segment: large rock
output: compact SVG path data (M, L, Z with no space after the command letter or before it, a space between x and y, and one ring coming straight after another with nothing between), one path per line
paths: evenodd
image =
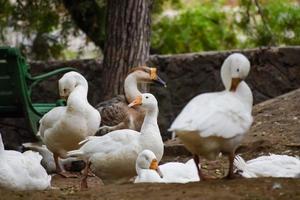
M220 68L225 58L233 52L241 52L249 58L252 66L250 74L246 81L249 83L254 95L254 104L259 102L272 98L300 87L300 46L295 47L269 48L252 49L239 51L239 50L216 52L193 53L189 54L171 55L152 55L147 63L151 66L158 66L160 75L163 78L167 81L168 88L151 87L151 92L158 98L160 110L159 123L163 137L167 138L170 134L166 131L172 121L191 98L201 93L206 92L222 90L223 86L220 77ZM100 91L99 87L101 83L100 76L103 70L102 65L100 60L75 60L71 61L37 62L31 62L31 73L38 74L64 66L69 66L77 68L89 81L89 100L93 106L102 100L99 97ZM41 84L33 90L33 100L43 102L53 101L58 98L57 85L58 76ZM18 143L29 140L29 137L24 137L25 133L17 134L14 128L8 128L8 126L2 126L0 120L1 132L9 134L9 138L19 138L14 140ZM19 126L25 126L23 122L17 122Z

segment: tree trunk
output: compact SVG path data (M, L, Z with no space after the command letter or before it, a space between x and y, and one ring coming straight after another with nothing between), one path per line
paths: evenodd
M145 64L149 56L151 23L151 10L152 0L108 0L106 34L106 41L104 51L104 55L102 81L103 81L101 94L102 96L102 101L108 99L118 94L123 94L123 88L124 80L130 69L131 68Z

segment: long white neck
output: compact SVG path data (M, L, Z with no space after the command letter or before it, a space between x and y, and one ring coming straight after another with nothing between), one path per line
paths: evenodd
M124 91L127 102L132 102L137 96L143 94L139 91L138 86L137 78L135 74L136 73L130 73L126 78L124 84Z
M144 169L136 167L137 174L138 176L135 181L136 183L141 182L162 182L162 180L156 171L148 169Z
M240 82L235 92L236 95L240 98L242 102L244 102L247 107L251 113L252 109L253 103L253 96L251 90L247 84L247 83L243 81L241 82Z
M143 169L138 166L138 162L136 162L136 166L135 166L138 177L139 176L142 174Z
M143 124L141 128L141 133L140 142L142 145L144 149L148 149L152 151L155 155L158 161L160 161L163 155L164 149L164 147L160 132L159 127L157 123L158 112L158 108L156 104L155 108L154 108L150 110L146 110L146 112Z
M144 134L150 133L151 134L155 132L156 133L158 132L160 134L159 128L157 122L158 113L158 109L156 105L153 109L149 110L147 110L145 116L144 121L141 128L141 133Z
M88 87L87 81L84 79L78 79L77 85L73 91L71 93L68 98L67 103L67 107L70 109L68 110L77 111L81 112L85 105L89 104L87 99Z
M4 146L1 134L0 135L0 153L4 151Z
M221 68L221 77L224 87L225 85L225 90L229 91L231 86L231 74L230 67L231 61L230 59L226 59L223 64Z

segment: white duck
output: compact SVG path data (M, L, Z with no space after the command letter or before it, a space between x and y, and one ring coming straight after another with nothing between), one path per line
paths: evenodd
M56 172L56 167L55 162L53 157L53 153L46 147L46 145L38 143L23 143L22 145L27 149L37 152L42 156L41 164L46 170L48 174L51 174ZM59 159L59 163L62 170L66 170L69 171L73 166L73 162L77 161L77 159L75 158L67 158L65 159Z
M83 141L84 145L78 150L68 152L68 156L80 157L88 161L87 167L91 166L92 171L105 182L110 181L120 181L125 179L127 180L136 175L135 166L136 159L138 155L142 150L147 149L153 151L156 156L158 161L160 161L162 157L164 148L157 121L158 113L158 104L156 99L152 94L146 93L138 97L131 103L128 106L132 107L138 105L145 109L146 115L140 132L128 129L119 130L113 131L103 136L93 136ZM86 180L87 176L88 168L86 168L85 178L82 181L81 188L86 188L87 184Z
M80 74L76 72L67 72L59 81L59 91L61 97L67 97L67 106L55 107L41 118L40 123L39 134L47 147L53 154L56 167L56 172L66 177L68 176L68 172L62 171L58 162L58 158L65 158L68 151L80 148L78 143L83 140L88 136L91 136L95 134L99 127L101 118L99 112L93 107L89 103L87 99L88 88L88 84L85 78Z
M281 155L271 154L268 156L261 156L257 158L250 160L246 162L244 160L241 156L236 156L234 162L235 167L237 168L237 172L241 175L246 178L269 177L280 177L299 178L300 172L300 158L285 155Z
M42 190L50 188L51 177L47 173L40 163L42 158L37 152L29 151L22 153L15 151L10 150L6 150L5 151L1 135L0 133L0 161L1 159L0 166L0 186L10 189L15 190Z
M224 62L221 69L221 76L225 89L224 91L211 93L204 93L193 98L184 108L172 124L169 130L174 132L180 139L185 146L194 156L195 163L199 164L199 155L211 160L216 159L220 152L221 152L229 157L229 169L228 178L234 178L233 165L235 151L245 134L249 129L252 123L253 119L251 114L252 110L253 97L250 89L247 84L243 81L247 76L250 70L250 63L244 55L238 53L234 53L227 58ZM203 174L198 167L198 171L201 181L209 178Z
M130 129L140 131L142 125L144 120L145 113L142 108L131 108L127 105L134 100L138 96L142 94L138 88L139 84L146 83L157 83L166 87L166 83L157 75L157 68L151 68L144 66L138 67L132 68L130 72L127 76L124 82L124 95L119 95L116 97L106 101L99 103L96 107L101 115L101 127L97 133L97 135L103 135L107 133L115 130L124 129Z
M185 163L175 162L170 162L159 166L155 155L152 151L148 150L143 150L138 156L136 163L136 171L138 175L133 183L157 182L170 183L183 183L199 181L199 178L196 166L193 159L190 160Z

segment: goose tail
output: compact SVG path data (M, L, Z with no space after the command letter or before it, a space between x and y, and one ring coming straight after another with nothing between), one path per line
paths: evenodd
M234 165L236 168L238 172L244 172L247 168L247 164L243 158L241 156L237 155L234 160Z
M78 149L79 150L74 150L67 152L67 157L83 157L84 153L82 150Z
M88 137L77 144L82 145L93 139L95 139L99 137L97 136L88 136Z

